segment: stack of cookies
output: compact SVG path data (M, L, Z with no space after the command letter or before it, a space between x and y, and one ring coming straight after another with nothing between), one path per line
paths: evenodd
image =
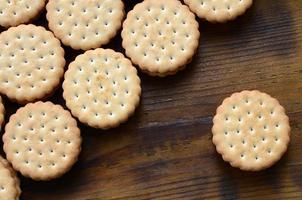
M4 1L0 0L0 26L9 28L0 34L0 93L10 100L23 105L10 118L6 125L3 137L4 149L8 162L0 157L0 199L18 199L20 194L19 181L14 170L35 180L49 180L60 177L74 165L81 150L81 134L74 117L86 125L104 130L115 127L124 122L133 114L140 101L141 91L141 82L135 65L143 72L153 76L163 77L177 73L189 64L198 48L200 35L199 26L194 13L200 18L213 23L219 23L232 20L241 15L252 5L252 0L184 0L185 6L180 0L146 0L138 4L125 16L124 5L121 0L39 0ZM243 91L225 99L219 107L213 121L213 142L225 161L243 170L257 171L269 167L279 160L286 150L290 139L289 121L284 109L277 100L264 93L257 91ZM121 30L122 46L128 59L122 53L100 47L106 44ZM61 106L45 100L55 92L62 82L63 94L69 112ZM65 70L65 53L61 43L76 50L85 50ZM50 30L31 24L25 24L37 17L46 5L48 25ZM4 107L0 96L0 126L4 121Z

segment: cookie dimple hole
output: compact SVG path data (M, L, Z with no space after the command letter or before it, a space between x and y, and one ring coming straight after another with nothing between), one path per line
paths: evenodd
M232 144L230 144L229 147L232 148L235 146Z
M267 152L269 154L271 154L272 153L271 149L268 149Z
M279 123L278 123L274 126L277 128L279 128Z
M238 134L240 134L240 130L239 129L235 132Z
M225 133L223 134L228 135L228 132L226 131L223 132Z
M255 160L258 160L260 158L257 156L255 156Z
M259 104L261 105L259 106L263 106L264 105L263 100L260 100Z
M257 145L255 144L253 144L253 148L256 149L257 147Z
M246 143L245 140L242 140L242 144L245 144Z
M267 129L267 125L264 125L263 128L265 131Z
M266 139L263 135L262 140L264 143L266 140Z
M213 6L212 9L215 13L216 10L216 7Z
M230 10L230 5L227 5L227 9Z
M233 105L232 108L234 111L236 109L236 105Z
M244 154L241 154L240 157L243 158L244 158Z

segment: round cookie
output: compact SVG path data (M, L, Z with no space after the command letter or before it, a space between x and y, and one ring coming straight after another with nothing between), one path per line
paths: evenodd
M49 27L54 33L65 45L70 46L74 49L79 49L86 50L99 47L108 43L110 39L114 37L121 26L122 21L124 17L124 6L122 0L50 0L46 7L47 11L47 15L46 16L49 23Z
M192 11L197 14L198 17L214 23L219 22L224 22L235 19L237 17L245 13L245 12L252 4L253 0L223 0L225 1L217 0L184 0L184 3L187 4Z
M36 1L28 0L0 0L0 26L7 27L12 26L16 26L20 24L28 22L37 16L44 7L45 5L45 1L47 0L34 0Z
M4 94L10 99L19 103L25 103L35 101L50 95L58 86L64 72L65 61L64 56L64 51L60 45L60 43L50 31L46 31L43 27L32 25L20 25L17 27L12 27L0 34L0 93Z
M70 64L66 73L65 74L65 79L63 83L63 96L66 101L67 107L71 110L72 114L78 118L82 122L96 128L106 129L118 126L121 123L127 120L130 115L132 114L139 103L141 91L140 82L136 68L132 66L132 63L121 54L109 49L100 49L90 50L79 56Z
M163 1L153 0L146 0L138 4L128 14L126 19L123 24L123 29L121 35L123 40L122 45L126 51L126 55L131 58L132 62L140 67L142 71L154 76L165 76L174 74L185 67L185 65L189 63L198 47L200 34L198 29L199 27L194 15L187 6L183 5L177 0L167 0Z
M5 111L2 100L1 95L0 98L0 133L1 131L1 127L4 121L4 115Z
M15 170L19 171L23 175L29 177L35 180L49 180L59 177L69 170L77 160L79 154L81 149L81 140L80 131L75 120L68 111L64 110L60 105L55 105L50 102L37 102L35 103L30 103L23 107L17 110L15 114L11 116L9 121L5 128L5 132L3 136L4 150L8 159Z
M15 186L16 190L16 198L15 198L16 200L19 199L20 193L21 195L20 181L15 170L14 170L8 162L9 161L5 160L1 155L0 157L0 166L2 166L9 170L10 172L11 177L14 179ZM1 176L0 178L1 180ZM0 199L2 199L1 197Z
M285 112L284 108L280 105L278 101L267 94L255 90L253 91L244 91L232 94L231 97L226 98L223 102L217 109L216 114L213 120L213 126L212 130L213 134L213 142L216 146L216 150L221 154L224 160L230 163L233 167L237 167L242 170L253 171L263 170L271 166L279 160L286 151L290 138L290 131L289 120Z
M3 200L18 200L21 192L20 188L20 184L19 180L16 175L16 174L11 168L7 161L5 160L0 156L0 199Z

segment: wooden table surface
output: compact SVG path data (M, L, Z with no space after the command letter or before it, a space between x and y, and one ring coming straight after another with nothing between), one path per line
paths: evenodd
M163 78L154 78L140 73L143 91L141 103L134 116L126 123L117 128L108 131L96 130L79 123L83 138L82 152L76 165L64 177L48 182L36 182L22 177L22 200L91 200L95 199L114 200L130 199L134 200L223 199L302 199L302 83L302 0L254 0L254 5L245 15L234 21L224 24L210 24L200 20L201 39L197 54L185 70L174 76ZM287 152L281 160L270 169L256 173L246 172L230 167L216 152L211 140L212 119L217 106L230 94L245 89L257 89L268 93L277 98L286 109L289 116L292 129L291 143ZM118 35L106 46L122 52L120 35ZM19 107L5 99L7 111L6 120ZM75 51L65 47L68 62L72 61L82 51ZM63 105L62 88L49 100ZM124 2L128 11L139 1L129 0ZM35 23L36 24L45 24L45 11Z

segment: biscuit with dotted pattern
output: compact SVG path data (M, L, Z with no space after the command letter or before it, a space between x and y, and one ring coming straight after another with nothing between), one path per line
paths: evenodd
M213 136L213 142L216 146L216 150L221 154L224 160L230 163L233 167L237 167L243 170L252 171L256 171L268 168L278 161L286 151L290 138L290 131L289 120L285 112L284 108L280 105L278 101L267 94L255 90L253 91L243 91L239 93L235 93L224 100L222 104L217 109L216 114L213 120L213 126L212 130Z
M11 167L7 161L0 156L0 199L3 200L18 200L21 193L20 187L20 183L18 178L17 178L16 174Z
M12 100L21 103L32 102L50 95L58 86L64 72L65 61L64 56L64 51L59 42L50 31L46 31L43 27L32 25L20 25L17 27L12 27L0 34L0 93L4 94Z
M37 17L38 15L45 6L45 4L46 0L0 0L0 26L7 27L12 26L16 26L23 23L26 23Z
M121 123L127 120L130 115L132 114L139 103L141 91L140 82L136 69L129 60L125 58L122 54L109 49L100 49L90 50L79 56L70 64L66 73L65 74L65 79L63 83L63 96L66 101L67 107L71 110L72 114L78 118L82 122L96 128L106 129L118 126Z
M122 0L50 0L46 7L47 11L47 15L46 16L49 23L49 27L54 33L65 45L70 46L74 49L79 49L86 50L99 47L109 42L110 39L114 37L121 26L122 21L124 17L124 6Z
M49 180L59 177L69 170L77 160L79 154L81 149L81 139L80 132L76 120L72 118L71 114L59 105L55 105L50 102L37 102L35 103L30 103L23 107L17 110L15 114L11 116L9 121L5 128L5 132L3 138L4 147L3 148L8 160L12 165L14 169L18 171L23 175L31 178L35 180Z
M20 193L21 195L20 181L18 177L16 172L9 163L8 161L1 156L0 157L0 165L4 166L5 168L9 170L12 178L14 179L15 183L15 187L17 192L16 193L16 198L14 199L19 199Z
M146 0L138 4L128 14L126 19L123 24L123 29L121 35L123 40L122 45L126 51L126 55L131 58L132 62L140 67L142 71L154 76L165 76L173 74L184 68L184 66L190 62L198 47L200 34L198 29L199 27L194 15L187 6L183 5L177 0L167 0L163 1L153 0Z
M185 4L187 4L189 7L198 17L214 23L219 22L224 22L235 19L237 17L245 13L247 9L251 6L253 1L251 0L184 0Z

